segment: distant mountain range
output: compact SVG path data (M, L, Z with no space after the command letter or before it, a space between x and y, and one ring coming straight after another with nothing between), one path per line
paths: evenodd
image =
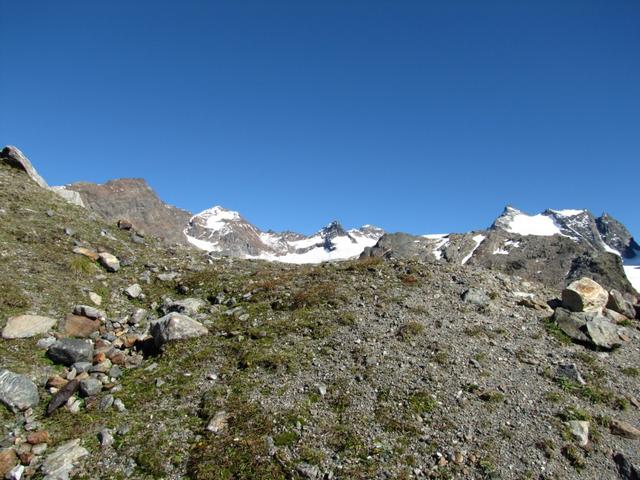
M301 264L373 256L452 262L481 266L557 286L588 272L604 283L624 291L633 291L630 281L640 290L640 247L622 223L606 213L597 218L588 210L547 210L537 215L530 215L510 206L485 230L463 233L431 234L419 236L400 233L386 233L380 228L368 225L346 231L336 220L312 235L289 232L262 231L244 218L240 213L216 206L195 215L164 203L143 179L117 179L101 185L85 182L75 183L52 189L73 203L80 204L113 222L126 219L136 230L176 243L190 244L215 256L239 257ZM36 182L49 188L21 152L12 146L4 156L29 165L25 169Z

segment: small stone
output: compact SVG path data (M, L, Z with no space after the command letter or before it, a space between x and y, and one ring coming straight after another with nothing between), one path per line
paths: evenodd
M85 379L80 381L79 391L82 396L87 397L98 395L102 390L103 385L100 381L92 377Z
M49 433L43 430L30 433L27 437L27 442L33 445L45 443L50 443L51 439Z
M113 395L106 395L100 400L99 404L99 408L102 410L106 410L112 407L114 403L114 399Z
M556 372L556 377L559 378L567 379L585 386L586 383L579 371L575 363L567 364L558 365Z
M324 384L319 384L318 387L318 392L323 398L327 393L327 386Z
M123 412L126 411L126 407L124 403L121 399L117 398L116 398L113 403L113 407L119 412Z
M79 399L71 399L70 398L71 402L70 405L68 402L67 407L70 413L74 414L78 414L80 411L83 402Z
M107 317L104 311L91 306L83 305L76 305L73 310L73 315L83 316L92 319L102 320L106 320Z
M219 411L210 421L205 429L215 434L222 433L226 429L228 422L229 415L224 411Z
M164 308L167 313L171 312L175 312L180 313L186 315L196 315L200 310L206 306L207 302L201 299L195 298L185 298L185 299L174 301L170 303Z
M26 467L23 465L17 465L4 477L8 480L21 480L25 472Z
M589 442L589 429L590 425L588 421L581 421L573 420L566 423L572 436L576 439L581 447L586 447Z
M49 377L46 384L47 388L54 388L59 389L64 387L68 382L67 380L63 378L58 375L54 375L56 376Z
M107 373L112 367L112 362L108 359L103 360L103 361L96 364L92 366L91 371L93 373Z
M89 292L89 298L95 305L100 306L102 303L102 297L96 293L94 292Z
M38 340L36 344L37 347L45 350L49 348L50 346L56 342L56 338L54 337L45 337L43 338Z
M98 259L101 265L109 272L117 272L120 268L120 262L117 257L107 252L99 253Z
M470 288L463 293L461 298L464 302L469 303L480 306L486 306L490 303L490 299L483 291L474 288Z
M20 411L25 410L38 404L39 400L39 396L37 386L27 377L23 375L17 374L5 369L0 369L0 402L9 408L14 411Z
M39 443L41 444L37 444L33 445L31 452L32 453L37 456L45 453L47 449L48 445L45 443Z
M51 318L35 315L19 315L21 316L11 317L7 320L7 324L2 331L2 337L6 339L10 339L27 338L46 333L54 327L57 322L57 320Z
M614 419L610 424L610 430L612 434L617 435L622 437L636 440L640 438L640 431L636 428L628 423L623 421Z
M77 362L72 365L73 370L74 368L78 374L89 372L92 366L92 362Z
M101 447L103 448L107 448L113 445L114 441L114 438L112 433L110 429L105 428L100 431L98 435L98 438L100 442Z
M124 290L124 292L129 298L134 299L140 297L142 293L142 289L140 285L136 283L136 284L131 285Z

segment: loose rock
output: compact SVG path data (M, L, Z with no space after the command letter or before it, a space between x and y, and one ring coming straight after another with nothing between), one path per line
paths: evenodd
M41 468L45 476L45 480L64 480L69 478L79 459L89 454L87 450L80 446L80 439L76 439L65 443L60 446L44 460Z
M38 390L35 384L26 376L17 374L5 369L0 369L0 401L14 411L23 410L37 405L39 401L39 397Z
M187 316L173 312L152 323L150 331L155 343L158 348L168 342L178 340L196 337L208 334L208 330L200 323Z
M2 332L2 337L8 339L27 338L46 333L55 326L57 320L46 317L34 315L19 315L21 316L12 317L8 319L7 323Z
M586 277L584 277L571 283L562 293L562 298L563 306L574 312L587 312L592 311L601 312L606 305L609 299L609 295L605 289L596 282Z
M90 341L80 339L64 338L59 340L58 340L48 349L47 354L52 361L63 365L70 366L77 362L90 362L93 357L93 347Z

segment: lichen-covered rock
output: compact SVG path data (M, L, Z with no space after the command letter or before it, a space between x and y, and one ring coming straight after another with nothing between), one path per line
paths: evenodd
M187 316L178 313L172 312L152 323L150 332L154 339L156 346L160 347L166 343L172 341L196 337L208 334L208 330L200 323Z
M584 277L573 282L566 288L562 291L562 298L563 306L574 312L601 312L608 303L609 295L605 289L596 282L586 277Z
M635 316L635 310L633 304L625 299L619 291L612 289L609 294L608 302L606 306L607 308L616 312L628 318L633 319Z
M0 369L0 401L14 411L27 409L38 404L39 400L39 396L37 386L26 376L17 374L5 369Z

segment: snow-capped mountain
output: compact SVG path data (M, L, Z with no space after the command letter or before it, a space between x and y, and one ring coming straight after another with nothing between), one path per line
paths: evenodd
M331 260L340 260L357 257L361 254L365 247L374 245L384 233L382 229L368 225L357 229L345 230L336 220L310 237L292 232L284 232L262 231L250 223L237 212L226 209L220 206L215 206L192 217L184 231L186 238L193 245L208 252L229 256L279 261L289 263L318 263Z
M545 283L562 287L567 281L585 274L599 278L605 283L623 291L640 290L640 248L623 224L606 214L597 218L587 210L548 210L532 216L509 205L487 230L456 234L436 234L417 236L402 234L385 234L374 247L364 249L363 256L378 256L429 259L461 264L468 264L502 271Z

